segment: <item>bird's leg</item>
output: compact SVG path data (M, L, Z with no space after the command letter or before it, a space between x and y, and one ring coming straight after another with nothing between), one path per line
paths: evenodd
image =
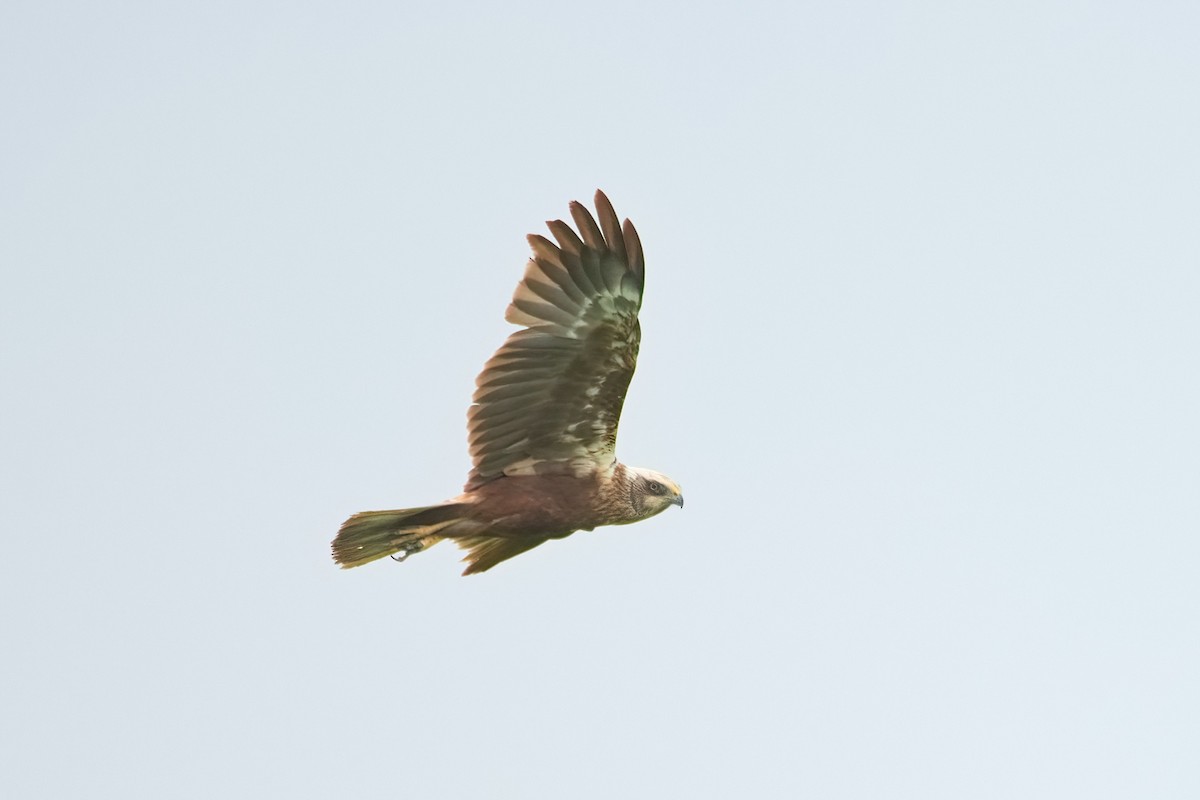
M391 555L392 559L397 562L404 562L409 556L422 551L437 541L439 537L435 536L427 536L414 535L399 545L399 550Z
M391 555L391 557L394 561L401 562L405 561L409 556L424 549L424 547L419 539L405 543L398 552Z

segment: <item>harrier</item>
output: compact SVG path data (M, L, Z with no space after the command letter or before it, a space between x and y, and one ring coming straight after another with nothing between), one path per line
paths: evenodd
M533 253L504 317L524 329L512 333L479 374L468 417L468 440L473 466L462 494L435 506L356 513L343 524L332 544L333 559L344 568L356 567L387 556L402 560L446 538L466 550L464 575L481 572L552 539L563 538L578 530L642 521L684 501L680 487L666 475L647 469L628 467L616 460L615 447L620 414L636 363L640 339L638 315L643 293L644 261L640 239L628 219L621 225L607 197L600 190L594 195L599 224L582 204L572 201L569 209L579 233L559 219L546 223L556 242L535 234L527 237Z

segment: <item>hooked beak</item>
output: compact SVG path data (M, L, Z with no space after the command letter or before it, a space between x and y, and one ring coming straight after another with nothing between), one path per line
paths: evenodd
M671 502L683 509L684 503L684 499L682 494L676 494Z

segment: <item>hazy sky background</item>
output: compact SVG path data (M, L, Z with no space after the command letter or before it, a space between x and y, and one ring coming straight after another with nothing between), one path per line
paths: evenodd
M1074 3L574 4L6 2L0 12L0 510L7 551L0 567L0 746L4 797L707 798L1198 798L1200 791L1200 7L1194 3ZM600 186L640 230L648 260L643 349L621 427L621 460L667 472L684 486L688 506L636 526L578 534L465 580L454 547L344 573L331 564L327 543L352 511L433 503L458 492L468 470L464 416L478 369L511 329L501 317L528 254L524 236Z

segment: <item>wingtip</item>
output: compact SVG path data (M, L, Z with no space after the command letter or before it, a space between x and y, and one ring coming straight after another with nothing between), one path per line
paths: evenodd
M595 196L595 204L600 227L609 250L613 252L623 261L628 263L628 258L620 221L611 203L603 192L597 188Z
M645 262L644 254L638 233L630 220L626 219L623 225L623 239L625 244L627 260L631 270L640 277L644 276Z

